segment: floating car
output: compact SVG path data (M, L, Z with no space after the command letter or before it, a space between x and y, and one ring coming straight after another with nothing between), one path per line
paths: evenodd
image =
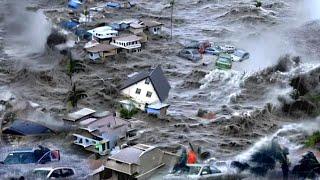
M232 59L233 61L237 62L241 61L240 62L244 60L249 59L250 55L249 53L243 50L238 49L236 50L235 50L233 54L231 54Z
M215 65L217 69L231 69L232 67L232 59L231 55L223 53L219 55L217 60L216 61Z
M42 168L38 168L33 170L33 172L32 177L33 175L35 179L62 179L60 178L65 179L73 178L75 175L75 171L73 168L65 167L58 167L54 168L50 167L44 167Z
M235 179L236 175L235 174L231 174L223 173L217 168L213 166L211 166L207 164L188 164L187 167L188 171L186 172L178 172L174 174L170 174L164 177L164 179L169 180L178 180L193 179L200 180L205 179L216 180L231 179Z
M233 54L236 49L235 46L229 45L223 45L218 47L222 50L222 52L231 54L232 52Z
M219 55L222 51L220 47L218 46L214 47L210 47L206 48L205 53L208 54L215 55Z
M40 146L38 147L40 148L24 149L18 150L10 152L3 162L0 162L0 163L5 165L24 164L32 164L30 163L39 164L44 164L53 161L59 161L60 159L60 154L59 150L51 150L47 148Z
M185 58L192 61L199 61L201 59L201 55L198 50L199 49L184 49L180 51L179 54L180 57Z

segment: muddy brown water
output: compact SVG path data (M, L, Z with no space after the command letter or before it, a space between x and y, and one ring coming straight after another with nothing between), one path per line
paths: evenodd
M264 1L264 7L260 9L255 8L250 0L219 0L207 1L185 0L176 2L174 9L174 20L173 41L166 39L149 42L144 50L139 54L128 55L111 60L103 64L88 64L88 71L77 75L79 86L87 90L89 97L86 101L80 102L80 106L86 106L100 110L112 108L112 93L108 93L111 85L116 85L134 71L139 71L157 64L161 64L172 87L168 101L171 105L169 109L169 114L172 118L168 121L159 121L141 114L143 135L139 142L158 145L168 150L178 150L180 144L186 145L191 142L210 151L212 155L218 158L225 159L245 151L259 139L276 131L281 125L296 120L288 119L280 119L271 115L262 115L253 120L254 124L257 119L261 121L245 131L237 135L237 129L242 131L246 126L230 130L230 114L221 110L221 106L226 105L231 108L232 113L236 115L260 109L268 102L276 104L278 95L287 94L290 88L286 86L262 85L263 93L251 91L247 99L238 104L234 104L229 100L238 94L243 93L242 83L251 74L275 63L281 55L288 53L302 56L303 61L309 65L302 67L303 71L307 71L319 63L320 54L314 53L294 42L298 39L303 41L304 37L289 32L302 32L306 30L304 24L319 18L319 5L317 0L309 1L298 1L303 5L297 6L296 1L278 1L270 0ZM2 33L0 37L0 61L5 61L0 69L10 69L11 73L1 73L0 85L6 87L15 94L20 101L30 101L38 103L45 108L46 119L56 120L61 113L66 111L65 97L68 91L70 84L68 77L64 74L63 57L57 53L47 50L44 45L47 36L50 32L52 25L41 12L26 12L23 6L37 4L44 8L61 7L59 2L50 2L43 0L10 1L5 0L0 2L2 10L0 14L0 28ZM176 56L178 52L189 40L208 40L212 42L233 44L250 52L250 60L239 63L234 63L233 70L227 71L214 70L214 57L206 56L206 61L212 59L212 63L208 66L202 66L202 62L194 63ZM119 20L133 17L153 18L165 24L164 31L169 34L170 14L167 1L136 0L138 8L116 12L110 16L115 20ZM56 138L50 139L29 140L18 145L9 145L1 148L2 157L11 149L28 145L47 144L52 147L62 149L65 156L71 158L63 159L62 164L67 162L72 166L79 164L84 164L80 169L88 169L86 163L87 155L75 154L69 148L70 144ZM217 112L218 117L224 117L225 122L220 124L197 118L196 114L199 108ZM307 41L308 45L316 49L312 41ZM27 113L21 116L37 119ZM316 31L311 31L309 37L315 36ZM290 76L296 72L291 72L286 75ZM242 124L241 118L237 124Z

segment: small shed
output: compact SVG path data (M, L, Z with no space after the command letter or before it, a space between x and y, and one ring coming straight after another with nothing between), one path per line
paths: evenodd
M145 24L146 29L148 32L149 33L153 35L157 35L161 34L163 25L162 23L154 21L144 21L144 26Z
M136 35L139 34L143 33L143 28L144 30L145 26L138 23L131 23L130 26L129 31Z
M168 109L170 105L168 104L160 103L156 103L158 104L152 104L147 106L146 111L148 114L157 115L158 117L162 117L166 115L167 109Z

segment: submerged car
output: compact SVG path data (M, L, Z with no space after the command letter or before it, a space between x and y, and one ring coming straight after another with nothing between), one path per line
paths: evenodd
M33 172L32 177L33 175L35 179L66 179L73 178L75 175L75 171L73 168L65 167L55 167L57 168L49 167L45 167L41 168L38 168L33 170Z
M60 154L59 150L51 150L47 148L40 146L38 147L40 148L24 149L18 150L10 152L5 159L1 164L7 165L24 164L32 164L30 163L39 164L44 164L53 161L59 161L60 159Z
M237 49L232 55L231 53L232 60L236 62L240 62L244 60L249 59L250 55L249 53L243 50Z
M215 65L217 69L231 69L232 67L232 59L231 55L227 54L221 54L218 56L218 60L217 58Z
M201 59L201 55L198 50L199 49L184 49L180 51L179 54L180 57L185 58L192 61L199 61Z
M172 174L168 174L168 175L164 177L164 179L169 180L182 180L189 179L202 180L204 179L213 180L233 179L238 175L234 174L229 174L221 172L219 169L213 166L211 166L207 164L187 164L187 167L188 171L184 172L179 172Z
M218 47L223 51L221 52L232 54L230 53L234 53L236 49L235 46L229 45L223 45Z
M215 46L217 47L208 47L205 51L206 54L217 55L218 55L222 52L221 48L218 47L220 46Z

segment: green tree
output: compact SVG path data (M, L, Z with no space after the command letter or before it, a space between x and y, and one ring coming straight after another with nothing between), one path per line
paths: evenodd
M76 86L75 83L72 87L72 90L69 92L67 100L69 104L70 103L73 108L76 108L79 100L83 99L88 97L84 90L78 90L77 91Z
M67 73L70 79L72 85L72 78L74 74L75 73L84 72L86 67L85 66L82 62L78 60L74 60L71 55L71 53L68 53L68 59L69 61L67 67Z

